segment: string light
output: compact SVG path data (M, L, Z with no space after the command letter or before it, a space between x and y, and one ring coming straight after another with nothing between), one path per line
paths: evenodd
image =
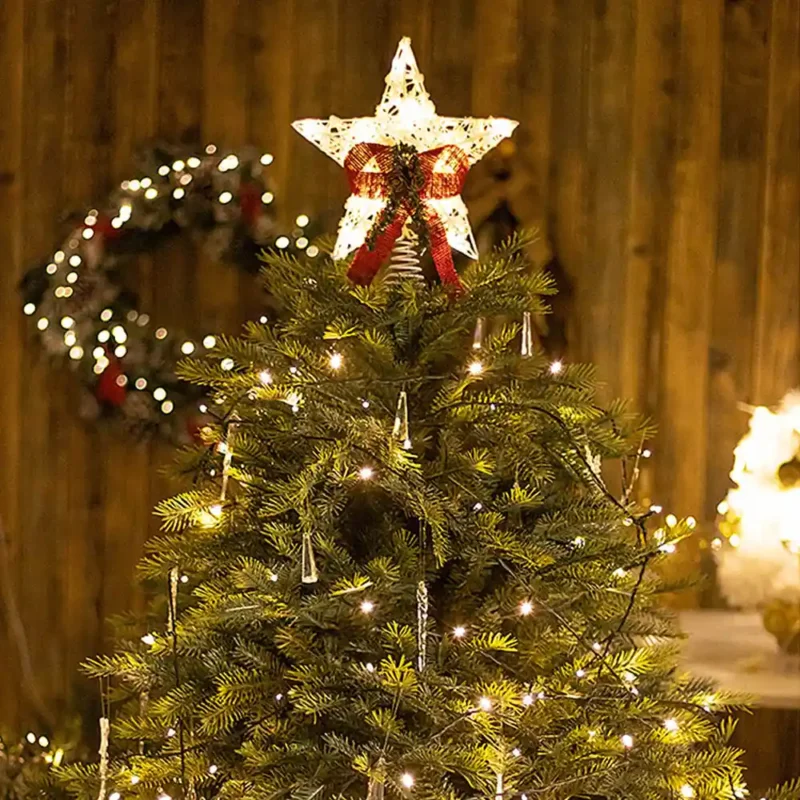
M668 514L665 519L665 524L666 522L667 527L673 527L677 525L677 517L673 514Z
M681 787L680 792L681 796L687 800L690 800L695 797L695 791L693 787L689 784L685 784Z
M69 265L73 267L77 267L81 264L82 260L80 256L74 253L68 260Z
M272 163L274 159L273 155L269 153L266 153L261 156L260 161L261 164L267 166Z
M262 203L269 204L273 202L274 198L274 193L267 191L262 194L261 199Z
M312 258L317 256L319 253L319 248L315 245L311 245L306 251L307 255Z
M532 602L526 600L520 603L519 612L522 616L526 616L532 613L534 608Z
M175 736L177 732L174 728L171 727L167 730L166 735L167 737L171 738Z
M626 734L622 736L620 740L623 746L627 749L631 749L634 745L634 741L632 735Z
M646 459L651 457L652 456L652 452L651 450L646 448L641 453L642 457Z
M37 322L37 327L41 332L47 329L49 325L49 319L45 317L41 317Z
M285 236L281 236L276 239L275 245L280 249L285 249L290 243L289 238Z
M75 332L70 330L64 336L64 343L69 347L76 344L77 340L77 336Z
M407 789L411 789L414 785L415 781L413 776L410 773L406 772L401 775L401 784Z
M194 352L195 348L194 342L189 341L185 341L181 346L181 352L185 355L189 355Z
M480 512L483 508L483 504L480 502L476 502L473 506L473 511L478 512Z
M491 699L485 696L480 696L478 705L480 709L485 712L491 711L493 706Z
M300 228L307 226L309 223L309 218L306 214L301 214L296 218L296 222L297 226L302 227Z
M214 764L211 764L208 769L208 773L212 775L216 774L218 770L218 766Z
M225 191L220 194L218 199L221 204L226 204L230 202L233 198L232 192Z
M668 718L664 720L664 728L669 731L674 733L678 731L680 726L676 719L672 718Z
M481 361L475 360L470 363L468 369L469 373L474 376L482 375L484 369L483 365Z
M141 637L141 641L148 646L152 646L155 642L155 636L151 633L147 633Z
M223 370L228 371L232 370L235 364L232 358L225 358L220 362L220 366Z
M26 736L27 741L33 745L36 741L36 736L33 732L29 732Z
M576 677L581 678L585 677L586 673L584 669L580 668L576 671Z
M94 230L91 228L86 227L82 232L82 236L85 240L89 240L93 238L94 234Z
M127 349L125 345L119 345L114 349L114 353L117 358L122 358L127 354Z
M533 705L534 701L533 694L527 693L522 696L522 705L526 707Z
M373 477L374 473L373 469L369 466L363 466L359 471L359 476L361 480L369 480Z
M262 384L266 386L273 382L273 378L271 373L267 370L264 370L259 373L259 379Z
M173 198L178 200L182 199L185 195L185 190L180 187L176 187L172 193Z
M68 316L64 316L61 320L61 326L65 329L69 329L73 327L74 323L74 319Z
M216 343L216 338L212 335L206 335L203 340L203 345L206 349L210 349L214 347Z
M367 672L373 673L375 671L375 667L373 663L368 661L365 665L365 670L366 668Z
M374 603L369 600L364 600L360 605L360 610L365 614L370 614L374 609Z
M162 340L166 338L168 334L168 332L166 328L161 327L156 330L154 335L157 340Z
M174 405L172 401L166 399L161 405L161 411L165 414L169 414L174 410Z
M72 360L79 360L83 357L84 353L83 348L79 345L75 345L69 350L69 355Z
M563 364L560 360L556 360L551 363L549 367L550 374L556 375L560 374L563 369Z
M69 284L73 284L77 282L78 278L78 274L76 272L72 271L73 272L68 273L66 277L66 279Z
M191 168L196 168L200 166L201 162L199 158L193 156L188 158L186 164Z
M52 275L56 273L58 268L56 264L54 263L50 263L46 266L46 270L47 274Z
M160 402L166 399L166 390L162 387L157 387L153 392L153 396L156 401Z
M453 628L452 634L454 638L459 639L464 638L466 634L466 627L462 625L458 625Z
M177 172L184 170L185 166L184 161L180 160L175 160L172 165L172 169Z
M140 782L140 778L138 775L132 774L130 780L130 784L134 785L138 784Z
M34 303L28 302L23 307L23 313L29 316L34 314L36 310L36 307Z
M343 358L341 354L337 352L335 352L330 355L329 362L329 366L334 370L340 369L343 363Z
M149 200L155 199L158 195L158 190L153 187L146 189L144 194L145 198Z

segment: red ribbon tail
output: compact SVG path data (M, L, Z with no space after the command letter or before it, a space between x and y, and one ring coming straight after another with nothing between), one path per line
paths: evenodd
M348 278L357 285L369 285L372 281L382 265L389 257L395 242L400 235L408 212L402 210L397 212L382 234L377 237L371 250L366 243L360 246L348 270Z
M464 289L454 265L451 248L448 242L445 228L437 212L426 204L425 213L432 257L443 286L451 295L456 297L462 294Z

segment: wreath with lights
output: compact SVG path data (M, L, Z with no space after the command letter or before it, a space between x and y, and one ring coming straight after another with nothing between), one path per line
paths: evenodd
M174 146L158 146L142 153L137 161L136 178L122 181L101 205L68 216L69 233L48 259L27 271L20 284L24 313L32 318L47 353L67 364L78 375L86 389L80 412L85 418L116 418L135 434L159 433L179 440L191 437L202 424L206 408L196 390L176 377L175 366L180 357L215 346L214 334L166 329L143 308L136 292L124 287L121 279L124 266L140 254L152 252L168 238L187 232L212 256L255 274L260 268L259 253L272 250L304 251L313 258L320 252L309 240L314 230L307 215L298 216L292 231L279 232L275 214L275 198L268 172L274 156L247 147L239 152L222 152L213 144L198 153Z

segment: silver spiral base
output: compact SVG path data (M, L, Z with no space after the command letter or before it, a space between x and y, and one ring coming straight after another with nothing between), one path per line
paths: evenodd
M409 279L423 284L425 279L421 268L419 246L419 237L407 224L394 246L387 269L386 282L390 284L396 284Z

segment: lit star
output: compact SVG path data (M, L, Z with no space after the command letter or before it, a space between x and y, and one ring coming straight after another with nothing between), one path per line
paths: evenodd
M436 109L424 86L424 78L418 68L408 37L401 39L386 81L386 88L374 116L343 119L333 116L328 119L304 119L292 123L296 130L343 167L348 155L356 145L367 143L389 146L408 145L420 154L447 145L458 147L470 167L502 140L510 136L519 123L503 118L442 117L436 114ZM347 201L333 255L334 259L342 259L362 245L381 210L386 206L386 198L351 194ZM450 196L425 199L425 204L438 215L444 226L447 244L452 248L472 258L477 258L477 250L468 219L466 207L459 193ZM432 170L434 176L453 172L452 160L443 154ZM379 164L370 162L361 168L361 173L380 172Z

